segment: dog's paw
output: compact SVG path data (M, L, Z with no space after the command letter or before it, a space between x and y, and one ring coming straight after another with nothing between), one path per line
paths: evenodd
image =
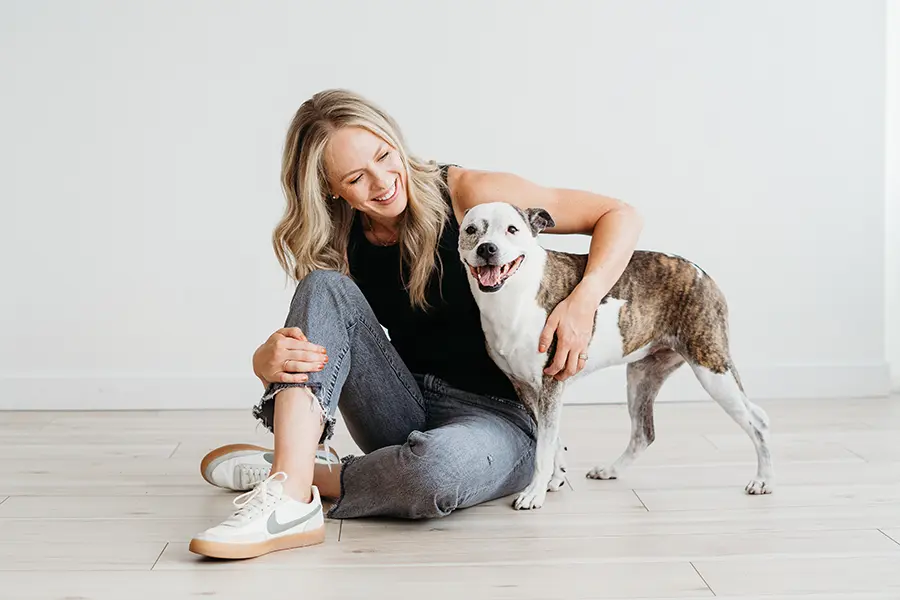
M559 491L565 484L565 480L564 476L558 476L555 472L548 485L548 491L553 492Z
M512 505L515 510L528 510L541 508L546 496L546 490L542 487L538 487L531 483L528 488L519 494Z
M750 495L760 495L772 493L773 489L772 485L764 480L752 479L745 487L745 492Z
M593 479L608 480L617 478L617 474L615 469L611 467L599 467L599 466L591 469L586 475L587 478Z

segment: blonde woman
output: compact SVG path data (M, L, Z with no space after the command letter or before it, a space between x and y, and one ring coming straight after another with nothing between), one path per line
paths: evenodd
M477 309L457 253L458 225L466 209L483 202L508 201L522 207L545 207L557 222L549 233L592 235L587 275L572 294L549 315L538 352L545 352L555 334L558 346L546 375L565 379L579 371L596 307L624 270L642 228L638 214L627 204L592 192L545 188L516 176L424 162L409 154L394 119L368 100L346 90L326 90L303 102L289 128L283 155L282 183L288 206L272 238L281 267L298 282L285 323L254 354L253 369L266 389L253 415L274 433L274 451L235 443L210 452L201 464L204 478L215 486L248 492L234 501L239 508L221 524L195 536L190 545L195 553L223 558L248 558L276 550L319 544L324 538L323 496L334 501L328 516L339 519L379 515L406 518L431 518L521 491L530 481L535 441L533 421L517 400L512 386L486 353ZM338 406L353 439L365 454L337 460L318 448L330 438Z

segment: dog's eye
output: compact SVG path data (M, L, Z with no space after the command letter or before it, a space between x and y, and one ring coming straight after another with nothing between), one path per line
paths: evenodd
M476 234L477 230L475 226L473 225L469 225L465 230L465 231L468 235L472 235Z
M508 232L511 234L514 234L518 232L518 230L514 225L510 225L508 228Z

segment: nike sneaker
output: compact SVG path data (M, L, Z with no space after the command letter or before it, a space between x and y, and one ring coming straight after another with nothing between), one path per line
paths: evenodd
M233 502L238 509L222 523L198 534L192 538L189 548L192 553L214 558L231 559L254 558L271 552L320 544L325 540L325 527L323 510L318 488L311 486L311 502L303 503L284 494L283 483L288 477L284 472L278 472L262 480L250 491L235 498Z
M270 449L250 444L229 444L211 451L202 459L200 468L203 478L212 485L226 489L237 491L248 491L262 481L269 477L275 453ZM316 453L316 463L325 465L340 464L340 458L332 450L320 446Z

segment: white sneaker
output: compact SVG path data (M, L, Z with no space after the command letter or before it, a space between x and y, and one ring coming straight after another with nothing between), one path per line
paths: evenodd
M326 537L323 510L317 486L311 486L312 498L309 503L299 502L284 494L282 482L288 478L284 472L278 472L263 480L251 491L236 498L233 502L238 509L222 523L192 537L189 548L194 553L215 558L238 559L253 558L270 552L322 543Z
M270 475L274 453L271 449L249 444L229 444L211 451L202 459L200 468L203 479L215 486L236 491L248 491ZM339 463L341 459L333 452L320 448L316 452L315 463L326 465Z

